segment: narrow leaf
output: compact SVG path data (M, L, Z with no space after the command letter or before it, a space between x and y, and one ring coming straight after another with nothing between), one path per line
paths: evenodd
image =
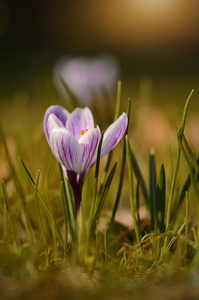
M110 231L115 218L116 213L118 208L121 195L122 188L124 176L125 167L126 157L126 142L124 138L123 139L123 148L122 163L120 176L120 180L119 183L116 197L115 201L111 218L108 231ZM128 132L129 123L130 119L131 105L131 99L128 99L127 111L128 123L125 134L129 133Z
M160 170L157 187L157 204L158 222L158 233L163 233L164 231L164 227L165 211L165 207L166 187L165 170L164 166L162 163Z
M95 209L94 215L91 223L90 234L91 237L94 233L96 226L96 224L98 220L102 209L108 192L114 176L117 164L117 162L116 162L111 170L107 179L105 183L100 197Z
M156 186L156 173L155 162L154 149L151 149L150 160L150 186L151 204L151 222L152 230L156 232L157 232L157 203Z
M145 182L139 166L136 159L134 154L132 150L131 151L131 156L132 164L135 175L137 179L138 180L139 180L141 187L142 191L145 201L146 204L149 210L151 210L150 205L148 194Z

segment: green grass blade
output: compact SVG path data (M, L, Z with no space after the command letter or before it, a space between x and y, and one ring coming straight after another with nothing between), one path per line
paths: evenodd
M156 234L157 232L157 203L156 186L156 175L155 160L154 149L152 149L150 155L150 192L151 198L150 196L151 202L151 223L152 229Z
M186 193L189 189L191 185L191 181L190 176L189 174L184 184L180 193L180 195L178 201L174 207L173 208L171 214L171 221L174 220L179 210L182 205L183 201L185 200L186 194ZM198 170L199 162L199 158L194 161L194 167L192 167L193 174L196 176L196 180L198 181L198 176L197 172L195 175L196 170ZM183 140L185 141L184 137ZM192 156L192 153L191 154Z
M125 140L123 140L123 148L122 163L120 175L120 179L119 183L116 197L114 205L110 222L109 229L111 228L115 218L116 213L118 208L121 195L123 183L125 167L126 157L126 147Z
M186 223L185 228L185 236L188 237L188 229L189 225L188 227L189 219L189 199L187 191L186 194L186 220L185 225Z
M26 166L20 157L19 156L19 161L25 174L31 185L35 190L35 183L31 175Z
M57 236L57 237L59 241L61 246L64 247L64 242L59 229L53 216L50 212L48 208L39 191L37 191L38 196L40 200L40 202L48 218L52 225L55 229ZM35 189L35 185L34 181L30 175L30 174L26 166L23 161L22 161L20 157L19 160L21 164L23 170L25 174L28 179L28 180L34 189Z
M122 82L120 81L118 81L117 88L117 95L116 106L114 118L114 121L116 121L119 116L121 107L121 102L122 98L121 96L122 86ZM101 194L106 177L109 169L112 155L112 151L110 151L110 154L109 152L108 157L105 169L104 170L102 177L100 190L99 194Z
M158 179L157 190L157 202L158 226L158 233L163 233L164 231L164 226L165 212L165 208L166 190L166 180L164 164L162 164L160 170Z
M47 242L46 237L44 226L40 210L38 200L38 185L40 173L40 171L39 169L36 177L35 186L35 203L37 211L38 216L41 229L42 237L44 245L46 245Z
M62 191L61 197L64 198L61 200L65 202L64 203L65 211L68 222L70 235L71 237L71 241L73 245L76 243L76 236L77 238L76 231L76 215L74 201L71 188L69 183L67 179L65 177L63 173L63 170L60 164L59 163L59 168L60 172L61 180L63 183L61 191Z
M119 116L121 107L122 93L122 82L119 80L117 84L117 95L116 106L114 118L114 121L116 121Z
M136 195L136 213L137 217L138 227L141 228L140 216L139 212L140 208L140 199L139 195L140 183L139 179L137 180Z
M199 187L197 181L197 180L194 175L193 168L193 167L189 159L182 143L183 139L183 135L181 127L180 127L178 131L177 138L178 136L178 142L181 150L186 162L187 166L189 170L190 178L196 198L198 207L198 227L197 238L197 242L199 242Z
M138 244L141 242L141 234L136 217L136 215L134 205L134 198L133 181L133 176L131 160L130 145L129 147L128 135L125 136L126 140L126 152L127 162L129 177L130 195L130 200L131 212L133 220L135 230L136 240Z
M67 208L66 208L67 206L66 201L67 203L66 198L66 191L64 189L64 184L62 180L61 183L61 201L63 214L64 220L64 255L66 254L68 246L68 215L69 213ZM70 233L71 237L71 238L73 242L73 235L74 234ZM71 224L70 226L70 231L71 233Z
M167 216L166 225L166 229L168 229L170 224L171 218L171 211L173 203L174 193L176 185L177 175L178 174L180 158L181 150L180 146L178 145L177 153L176 162L175 166L172 180L171 187L168 204L167 209ZM192 90L187 99L185 105L183 112L182 120L181 125L181 130L182 134L183 134L185 126L188 109L191 97L192 97L194 90ZM167 243L167 236L165 240L165 246Z
M106 165L104 171L102 175L101 184L99 192L99 196L100 195L103 189L103 187L105 180L107 176L108 171L110 166L112 155L112 150L108 155L108 157Z
M199 163L199 159L197 159L195 154L193 150L189 145L189 144L184 134L183 135L183 140L185 148L187 151L189 155L191 160L192 160L193 164L193 171L195 175L196 173L196 178L198 178L199 168L198 169Z
M178 212L180 208L181 207L186 195L186 192L189 190L191 183L190 175L189 174L182 188L177 204L175 206L174 205L171 213L171 217L170 218L172 222L175 219Z
M184 157L187 164L187 166L189 170L190 177L195 193L198 205L199 205L199 187L197 183L197 181L194 175L193 166L190 161L187 155L183 145L182 143L183 137L182 128L180 127L178 131L178 134L177 134L179 145Z
M181 234L185 227L185 223L183 223L183 224L179 229L176 234L177 235L173 237L168 244L163 253L163 257L165 256L170 249L174 244Z
M91 237L94 233L96 226L96 224L98 220L102 209L108 192L114 176L117 165L117 162L116 162L111 170L107 179L105 183L101 194L98 201L97 205L96 205L91 225L90 230L90 235Z
M129 125L130 121L131 107L131 99L129 98L128 100L127 109L126 113L128 118L128 122L125 134L126 136L128 133Z
M90 212L88 225L87 238L87 245L86 247L88 251L88 244L91 234L92 230L92 226L94 218L95 210L96 210L97 188L99 172L100 162L101 149L103 140L103 132L102 134L98 148L97 157L95 172L94 184L94 188L93 195L92 199Z
M103 139L103 132L102 134L98 148L97 157L95 172L94 183L94 188L93 197L91 205L90 220L94 219L93 218L96 207L97 193L98 178L99 174L100 160L101 150Z
M7 193L6 186L4 178L2 178L2 187L4 199L4 213L6 214L5 219L4 225L6 228L4 232L4 240L6 243L7 235L7 219L9 219L11 227L13 237L14 247L16 252L17 250L17 239L13 223L9 208L8 203Z
M139 166L136 159L134 154L132 150L130 148L131 154L131 159L134 172L137 179L138 180L139 180L141 187L142 191L145 201L146 205L150 212L151 208L150 205L149 198L145 182Z
M108 231L109 230L110 231L115 218L116 213L118 208L121 195L122 188L123 184L124 174L125 169L126 155L126 145L125 138L123 138L123 148L122 163L120 176L120 180L119 183L116 197L115 201L111 218ZM131 99L128 99L127 111L128 123L125 134L129 133L128 132L130 118L131 106Z
M109 189L115 173L117 165L117 162L116 162L111 170L107 179L104 185L101 196L100 197L95 209L95 216L98 218L100 214L102 208L107 194Z

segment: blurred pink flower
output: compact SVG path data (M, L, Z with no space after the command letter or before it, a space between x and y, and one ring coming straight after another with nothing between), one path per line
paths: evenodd
M91 105L93 99L102 100L103 98L103 90L110 96L111 96L118 80L119 72L119 68L117 62L113 57L106 55L94 58L76 57L64 57L59 59L56 63L54 67L54 78L55 84L59 92L66 98L69 96L63 83L63 81L72 92L78 100L80 104L85 105Z

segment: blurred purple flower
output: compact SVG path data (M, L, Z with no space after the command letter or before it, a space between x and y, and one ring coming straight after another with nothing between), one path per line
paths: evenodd
M82 105L90 105L95 98L99 100L103 100L103 90L110 96L111 96L118 80L119 72L119 68L116 60L112 57L107 55L108 56L100 56L96 58L92 59L80 57L76 58L62 58L56 62L54 69L54 77L55 83L60 93L65 97L67 96L67 92L64 86L63 82L65 83Z
M44 129L47 140L54 155L61 165L65 174L71 185L73 190L76 209L77 213L80 207L82 187L87 174L90 168L96 163L98 147L101 136L101 132L98 126L95 128L92 114L89 108L76 108L71 114L61 106L55 105L49 107L46 112L44 118ZM101 151L101 158L113 149L121 139L125 132L128 121L127 116L124 112L117 120L108 127L104 134Z

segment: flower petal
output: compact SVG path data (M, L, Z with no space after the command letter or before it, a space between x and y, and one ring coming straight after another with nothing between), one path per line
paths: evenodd
M50 138L50 146L52 150L52 151L56 158L60 163L63 166L68 170L70 171L74 171L75 173L80 174L81 170L82 158L82 151L80 146L78 142L74 136L68 131L64 128L63 127L61 128L55 128L51 131Z
M94 127L94 123L92 114L89 108L87 107L83 109L81 108L77 108L71 113L69 118L66 124L66 129L69 131L75 136L77 140L79 140L81 136L81 132L83 129L85 133L87 129L92 128Z
M97 125L97 128L92 128L90 129L80 138L79 143L81 147L82 151L82 167L81 174L83 178L84 179L88 171L92 165L96 162L98 146L100 141L101 133L99 128Z
M45 133L47 132L46 136L49 144L50 142L50 135L53 129L58 128L64 128L63 124L54 114L50 114L50 116L49 116L47 121L46 124L47 131ZM47 135L48 133L48 137Z
M105 155L113 149L119 142L123 136L125 132L128 123L128 119L126 113L123 113L117 120L108 127L104 134L103 139L102 147L101 152L101 157L105 156Z
M63 125L61 125L65 127L67 119L69 118L70 114L67 110L62 107L58 105L51 105L46 111L44 118L44 122L43 122L45 134L48 141L49 143L50 131L48 121L50 115L53 114L58 118Z

